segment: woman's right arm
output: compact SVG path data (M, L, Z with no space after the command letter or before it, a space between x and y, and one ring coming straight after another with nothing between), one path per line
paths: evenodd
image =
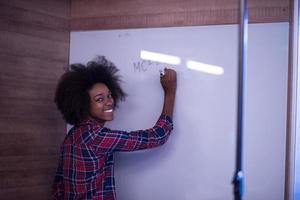
M96 151L104 153L119 151L135 151L139 150L152 148L160 146L164 144L167 140L173 128L172 120L169 116L163 115L157 120L155 126L149 129L133 131L129 132L116 130L112 130L107 128L103 128L98 136L93 140L94 146L97 150Z

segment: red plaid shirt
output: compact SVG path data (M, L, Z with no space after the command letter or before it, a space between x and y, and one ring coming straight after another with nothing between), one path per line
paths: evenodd
M159 146L166 142L174 125L170 117L162 115L153 128L149 129L129 132L109 129L100 125L89 119L75 126L70 130L61 147L61 152L58 169L57 170L53 187L53 191L54 199L80 199L103 200L116 200L114 175L113 170L114 161L113 157L113 153L117 151L132 151L151 148Z

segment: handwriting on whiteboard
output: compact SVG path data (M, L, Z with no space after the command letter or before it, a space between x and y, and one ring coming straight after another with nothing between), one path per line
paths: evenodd
M165 65L167 64L165 64L158 62L142 60L140 61L133 62L133 71L136 73L142 73L148 71L150 68L161 69L167 66Z

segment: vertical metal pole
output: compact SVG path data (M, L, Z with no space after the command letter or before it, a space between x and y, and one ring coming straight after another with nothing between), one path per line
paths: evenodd
M299 16L299 11L300 9L299 0L290 0L289 3L290 12L289 29L289 56L288 79L288 90L287 113L286 140L285 175L285 185L284 200L293 200L300 199L300 194L297 198L297 180L296 182L297 172L300 176L300 166L300 161L297 162L297 147L300 148L300 140L296 137L300 136L298 130L297 118L299 118L299 66ZM298 187L300 190L300 183Z
M240 12L239 35L239 50L238 83L238 98L237 121L237 135L236 158L236 169L234 181L234 192L235 200L243 200L244 184L243 161L243 142L244 120L244 109L245 105L244 102L246 90L245 89L246 77L245 73L247 68L247 54L248 32L248 11L247 0L240 0Z

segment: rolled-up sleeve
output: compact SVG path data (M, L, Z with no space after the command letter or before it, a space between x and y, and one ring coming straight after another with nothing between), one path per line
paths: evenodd
M95 138L93 139L92 144L96 151L104 152L127 151L133 151L151 148L157 147L163 145L168 139L173 128L173 122L170 117L162 114L156 123L152 128L144 130L131 131L131 132L117 130L113 130L106 128L102 128L99 133L97 133Z

